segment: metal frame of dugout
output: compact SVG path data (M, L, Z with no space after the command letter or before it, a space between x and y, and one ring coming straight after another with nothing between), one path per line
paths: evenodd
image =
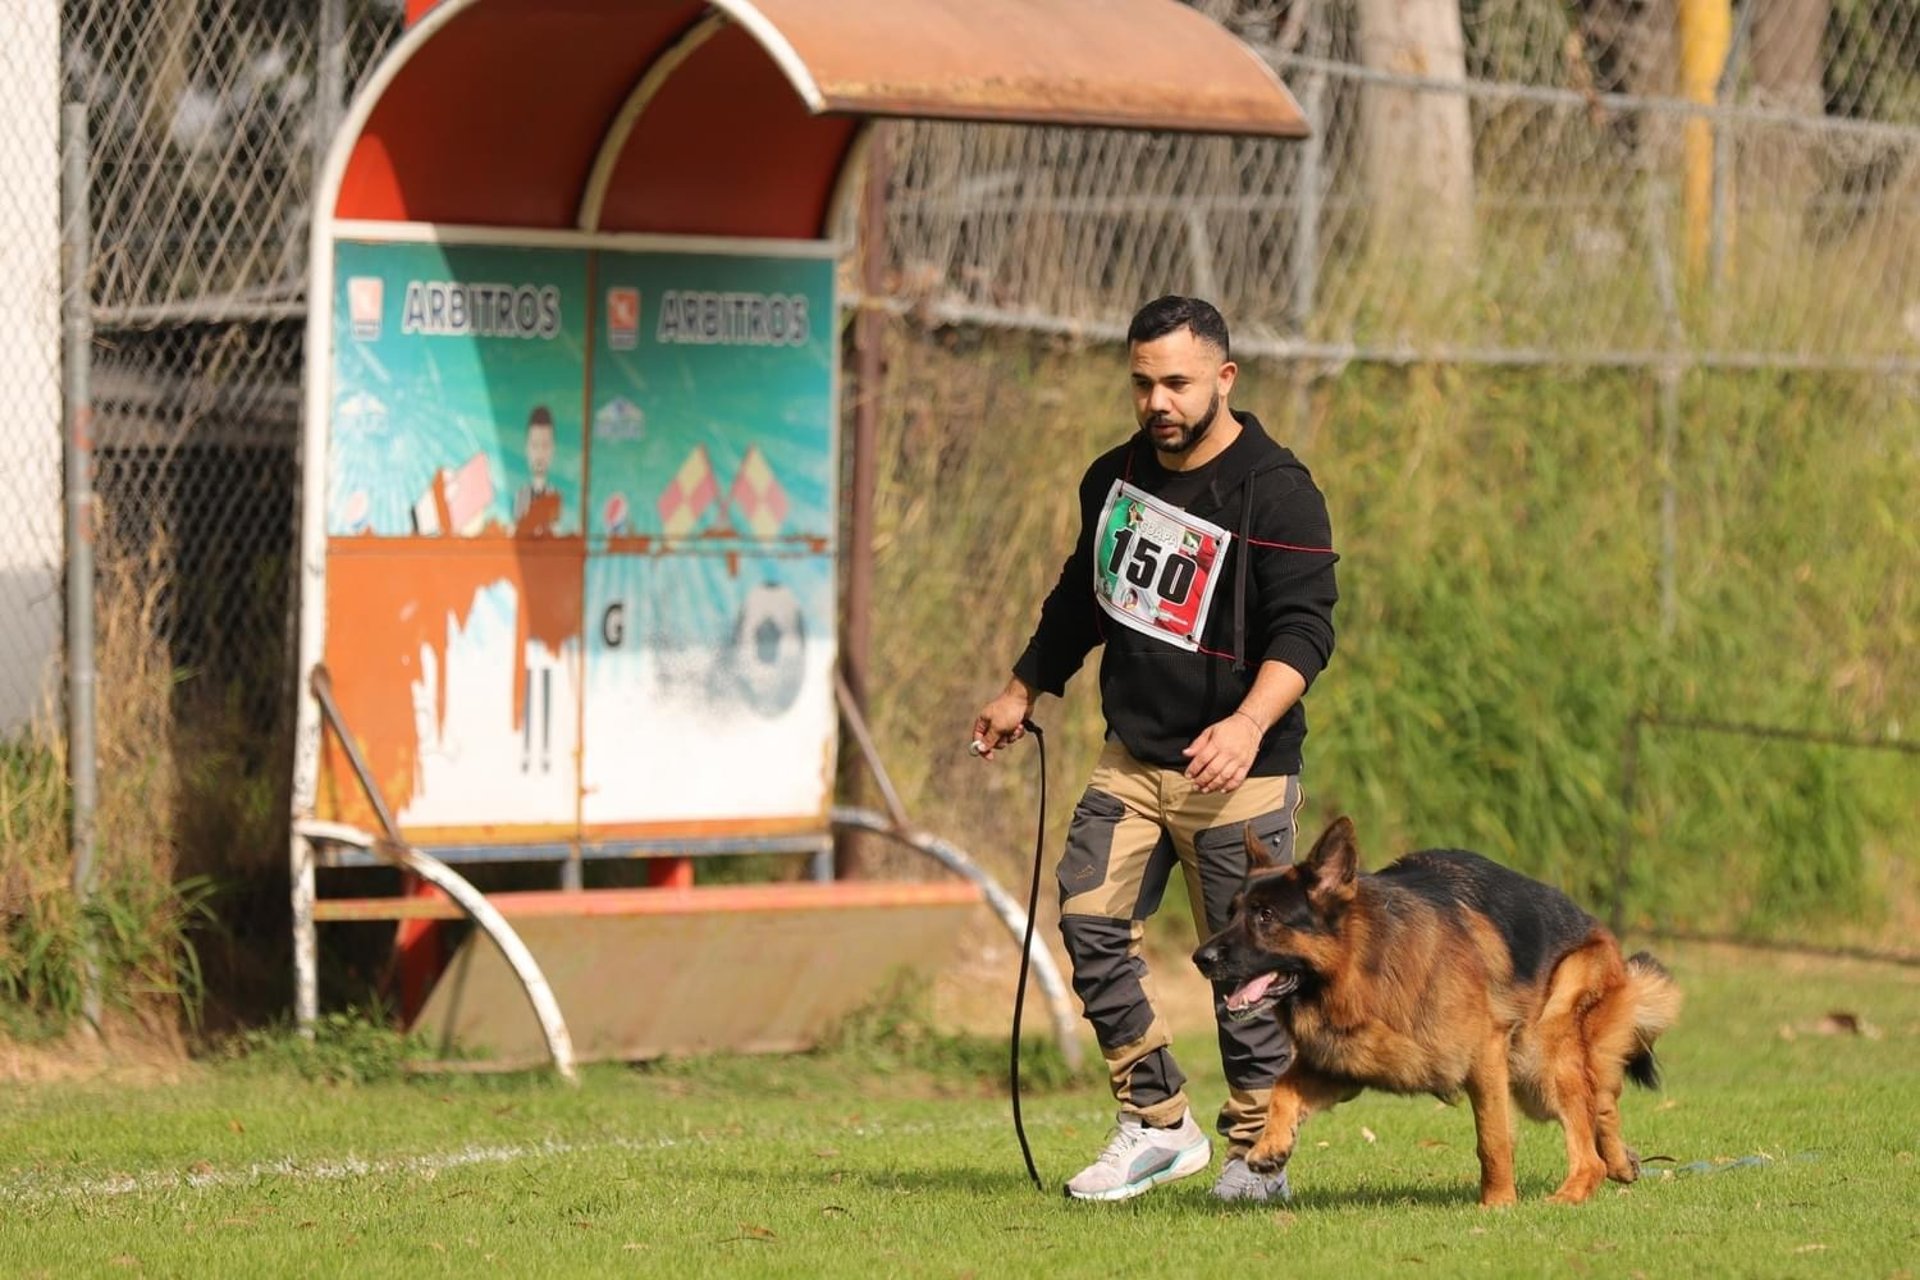
M1025 915L960 849L907 825L843 679L841 625L863 646L871 575L872 395L859 405L851 494L840 493L841 325L835 270L849 257L872 124L890 117L1303 137L1307 127L1287 89L1247 47L1176 0L408 0L409 27L354 100L327 155L312 220L300 549L299 689L291 848L297 1018L317 1016L319 921L398 920L401 964L421 980L413 1024L507 1066L711 1048L793 1049L869 995L889 970L936 965L983 900L1018 939ZM917 885L831 880L825 855L836 829L874 831L925 853L953 875ZM755 852L807 856L816 881L694 887L692 858ZM834 806L837 735L847 725L891 800L887 816ZM558 864L560 888L481 894L449 864ZM406 949L453 918L478 925L457 953L422 969ZM332 882L373 864L403 869L400 895L339 897ZM1043 947L1032 956L1065 1052L1076 1056L1065 990ZM586 867L645 866L647 887L583 888Z

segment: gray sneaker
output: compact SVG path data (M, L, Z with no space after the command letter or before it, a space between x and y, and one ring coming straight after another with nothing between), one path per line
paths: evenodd
M1212 1195L1219 1200L1231 1202L1283 1203L1292 1199L1285 1168L1271 1175L1257 1173L1251 1169L1243 1157L1235 1156L1227 1160L1212 1190Z
M1211 1141L1188 1113L1174 1129L1147 1128L1137 1116L1121 1114L1116 1132L1096 1161L1066 1183L1065 1192L1071 1198L1095 1201L1122 1201L1144 1193L1156 1185L1192 1175L1207 1167L1211 1154Z

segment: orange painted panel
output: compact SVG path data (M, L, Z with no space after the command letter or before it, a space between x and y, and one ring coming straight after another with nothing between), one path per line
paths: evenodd
M572 827L578 815L578 701L585 546L581 539L333 538L328 548L326 659L343 713L403 828L492 825L503 836L511 826ZM329 736L318 796L320 816L372 827L378 826L338 743Z

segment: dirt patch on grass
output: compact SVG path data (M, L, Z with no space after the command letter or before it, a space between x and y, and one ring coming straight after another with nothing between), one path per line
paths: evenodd
M138 1085L175 1084L198 1069L189 1059L186 1044L178 1029L158 1020L151 1022L122 1015L109 1015L99 1033L77 1027L56 1038L23 1043L0 1038L0 1082L12 1084L55 1084L104 1079Z

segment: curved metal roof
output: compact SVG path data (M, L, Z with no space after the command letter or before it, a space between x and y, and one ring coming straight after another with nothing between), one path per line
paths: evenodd
M1302 137L1306 123L1290 94L1267 66L1220 26L1176 0L887 0L882 4L837 0L713 0L748 29L782 68L811 111Z
M412 26L368 82L349 115L321 195L331 217L540 228L813 238L825 234L837 182L865 117L890 116L1286 136L1304 136L1307 124L1287 89L1251 51L1211 20L1171 0L410 0Z

